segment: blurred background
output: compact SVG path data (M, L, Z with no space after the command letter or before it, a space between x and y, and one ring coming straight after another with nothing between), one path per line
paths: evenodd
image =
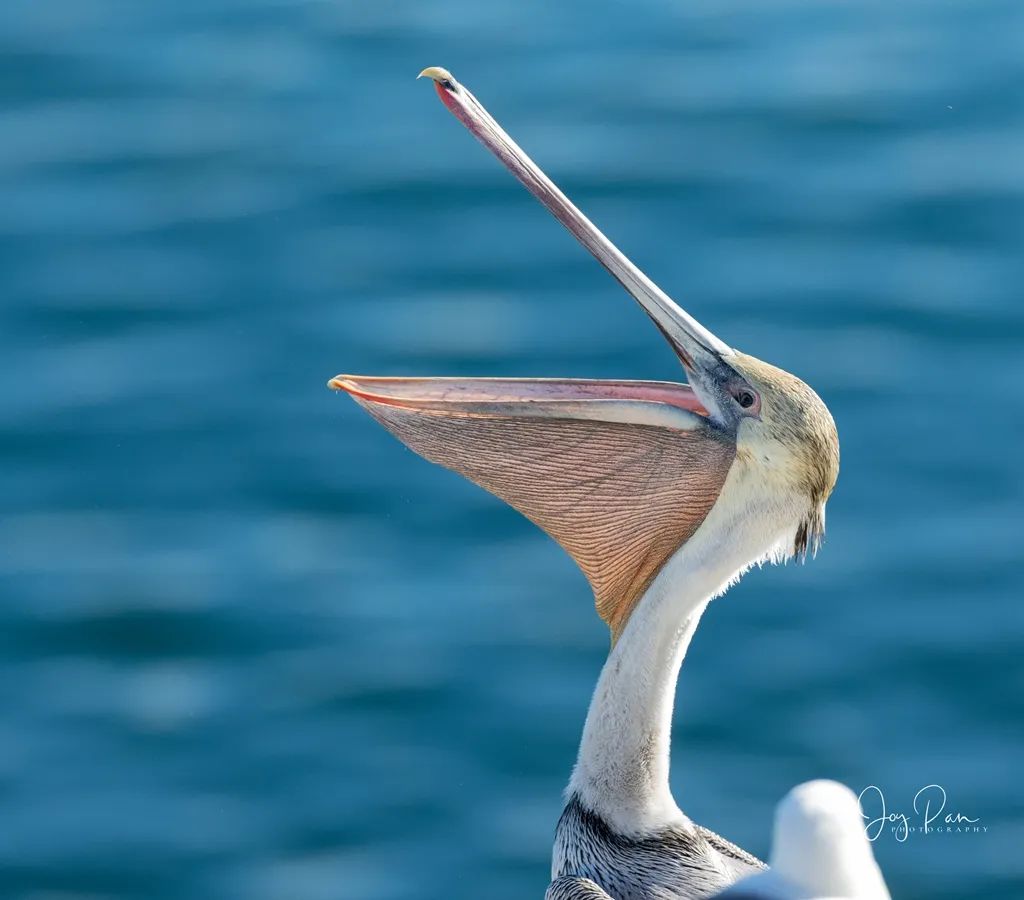
M658 282L729 343L800 374L823 395L837 418L844 455L824 549L813 563L755 572L710 608L681 672L672 775L677 799L696 820L765 855L773 804L797 781L822 776L883 788L890 809L908 810L919 787L943 784L951 809L979 819L985 834L881 837L875 849L898 897L1018 899L1024 892L1022 508L1024 281L1024 7L1016 0L836 4L820 0L647 0L638 3L294 0L7 0L0 7L0 579L0 895L13 898L520 899L543 896L552 835L586 709L608 642L583 578L552 541L489 495L411 454L324 382L337 373L678 378L673 356L629 298L445 112L417 71L444 64L466 83L595 221Z

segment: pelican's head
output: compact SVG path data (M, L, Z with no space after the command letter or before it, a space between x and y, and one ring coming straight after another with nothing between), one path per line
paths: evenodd
M729 507L728 521L747 525L723 528L722 539L743 530L742 548L729 554L739 568L767 555L785 555L815 548L823 532L825 503L838 474L838 443L833 420L818 396L797 377L730 348L662 292L585 217L511 139L469 91L444 69L430 68L420 74L431 78L442 101L618 280L657 325L685 369L689 383L547 379L372 378L343 375L331 380L331 386L348 392L382 424L418 453L462 474L501 497L551 534L574 558L592 583L599 612L617 637L640 596L672 556L695 534L714 507Z
M737 460L756 472L775 491L779 501L779 516L795 518L791 553L801 555L816 551L824 534L825 504L838 477L839 459L838 435L832 416L819 396L804 382L790 373L743 353L735 352L727 359L728 366L738 376L735 385L726 381L727 389L719 392L720 403L733 405L735 415L739 417L736 436Z

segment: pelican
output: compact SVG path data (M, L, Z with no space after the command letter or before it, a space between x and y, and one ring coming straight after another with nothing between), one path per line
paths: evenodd
M890 900L889 893L865 832L859 800L850 789L834 781L817 780L804 783L791 790L779 804L776 811L769 871L750 876L718 895L721 900L818 900L823 897L838 900Z
M838 474L838 438L833 420L819 396L795 376L729 347L667 296L601 233L510 138L468 89L442 68L425 69L443 103L554 215L638 302L676 353L689 383L650 381L336 376L328 384L351 395L371 416L415 452L470 479L513 506L554 538L574 559L591 583L598 613L611 630L611 647L590 704L563 814L556 829L548 900L661 900L710 896L764 866L758 859L682 814L669 788L669 746L675 686L683 657L705 607L754 564L813 553L823 535L826 502Z

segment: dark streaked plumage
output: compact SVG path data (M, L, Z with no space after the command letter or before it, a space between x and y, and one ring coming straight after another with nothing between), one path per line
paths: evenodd
M601 888L592 880L588 878L573 876L566 876L557 878L551 882L545 894L545 900L613 900L608 893Z
M598 815L585 807L577 795L572 795L556 828L553 872L554 880L546 900L585 900L609 897L619 900L686 900L711 896L741 878L763 870L765 866L760 860L708 829L688 822L640 836L626 836L615 831Z

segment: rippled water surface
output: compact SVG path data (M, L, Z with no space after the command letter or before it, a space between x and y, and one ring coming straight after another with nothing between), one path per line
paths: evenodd
M979 819L985 833L880 838L875 848L898 897L1011 899L1024 895L1021 537L1024 340L1024 16L1019 0L835 4L818 0L638 3L297 0L8 0L0 6L0 579L0 895L19 898L518 899L542 897L554 824L589 696L608 644L583 579L553 543L497 500L409 453L324 381L336 373L677 378L673 357L629 299L447 115L415 72L442 63L462 78L595 220L667 290L730 343L802 375L826 398L839 424L844 459L825 548L813 564L757 571L710 608L682 672L674 744L673 788L693 817L764 855L773 803L796 781L824 775L884 789L889 807L907 811L920 786L943 784L952 809Z

